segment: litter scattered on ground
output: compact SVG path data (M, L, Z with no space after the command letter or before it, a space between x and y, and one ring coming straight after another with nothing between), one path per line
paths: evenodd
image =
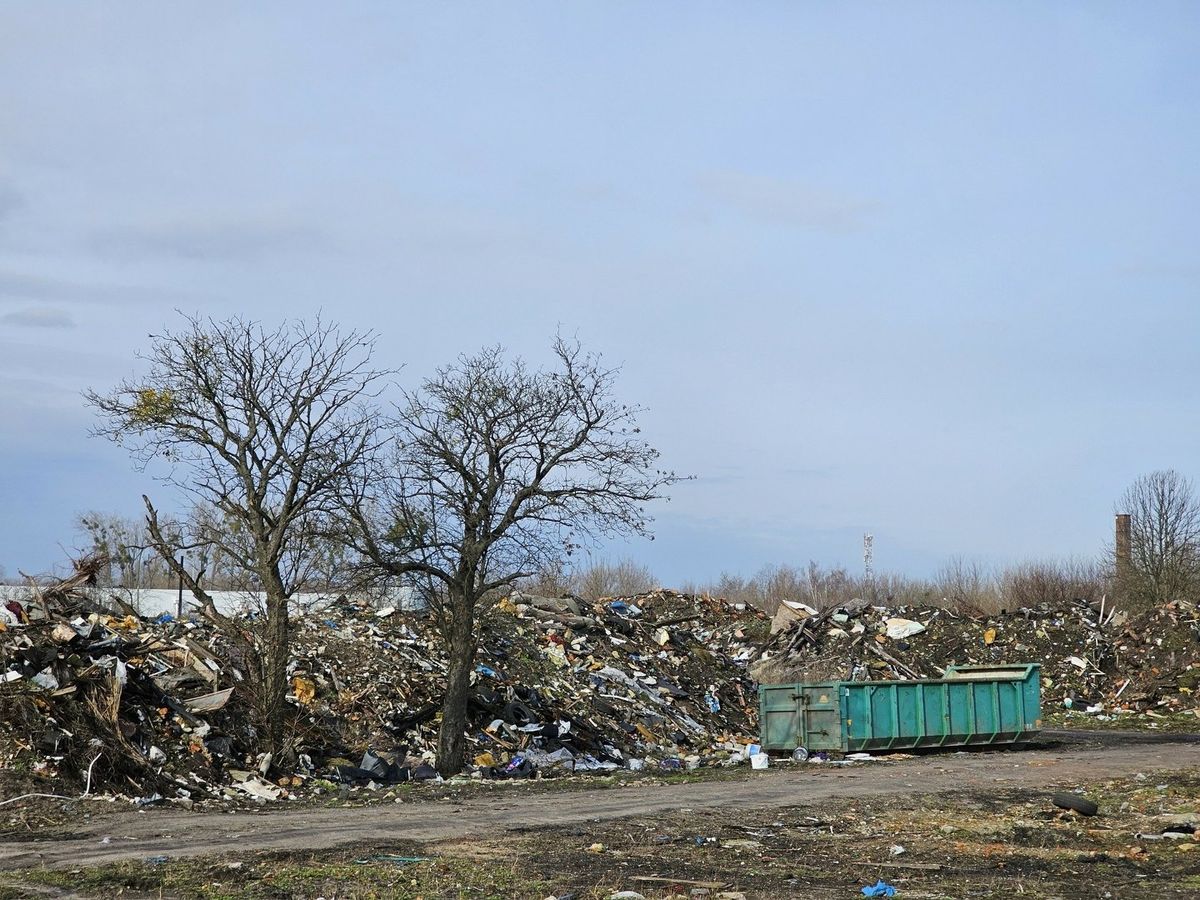
M864 896L873 898L882 897L895 897L897 892L896 888L880 879L872 886L862 887L861 892Z

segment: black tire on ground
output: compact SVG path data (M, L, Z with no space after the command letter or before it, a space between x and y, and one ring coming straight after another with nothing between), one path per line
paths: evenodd
M1084 816L1095 816L1100 809L1097 804L1079 795L1068 792L1061 792L1053 795L1052 802L1058 808L1075 811Z

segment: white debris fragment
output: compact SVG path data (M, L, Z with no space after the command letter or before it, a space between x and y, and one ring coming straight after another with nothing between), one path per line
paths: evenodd
M910 637L925 631L926 626L918 622L896 617L886 619L886 634L889 639L902 639Z

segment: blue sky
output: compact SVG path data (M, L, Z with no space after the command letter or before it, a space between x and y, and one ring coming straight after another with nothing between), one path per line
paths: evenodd
M121 450L86 436L92 421L78 394L136 371L135 353L178 309L274 320L318 312L382 334L381 358L411 384L460 352L494 342L539 361L560 328L624 366L621 395L649 407L643 426L672 469L697 475L656 510L658 540L601 552L643 560L670 583L812 559L858 567L864 530L876 534L876 567L927 575L951 555L993 563L1099 553L1110 534L1114 500L1136 475L1167 466L1200 477L1200 313L1195 222L1200 194L1200 6L1188 3L468 3L11 3L0 9L0 560L9 573L50 569L77 540L71 521L89 508L136 513L141 492L165 490L134 471Z

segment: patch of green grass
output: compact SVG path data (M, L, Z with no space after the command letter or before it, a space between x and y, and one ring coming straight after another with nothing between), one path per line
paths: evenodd
M27 870L9 873L0 884L0 900L31 896L21 885L42 885L101 895L128 892L202 900L225 900L229 898L277 898L303 896L331 896L369 900L388 898L403 900L468 897L481 900L544 895L551 890L549 882L513 859L475 861L459 858L435 858L405 865L367 858L361 863L341 853L326 859L275 856L241 860L240 868L208 860L173 860L161 865L129 862L72 870Z
M21 882L42 884L47 886L85 890L118 889L144 891L157 890L161 882L155 870L144 863L123 862L104 866L70 870L39 869L11 873L11 877Z

